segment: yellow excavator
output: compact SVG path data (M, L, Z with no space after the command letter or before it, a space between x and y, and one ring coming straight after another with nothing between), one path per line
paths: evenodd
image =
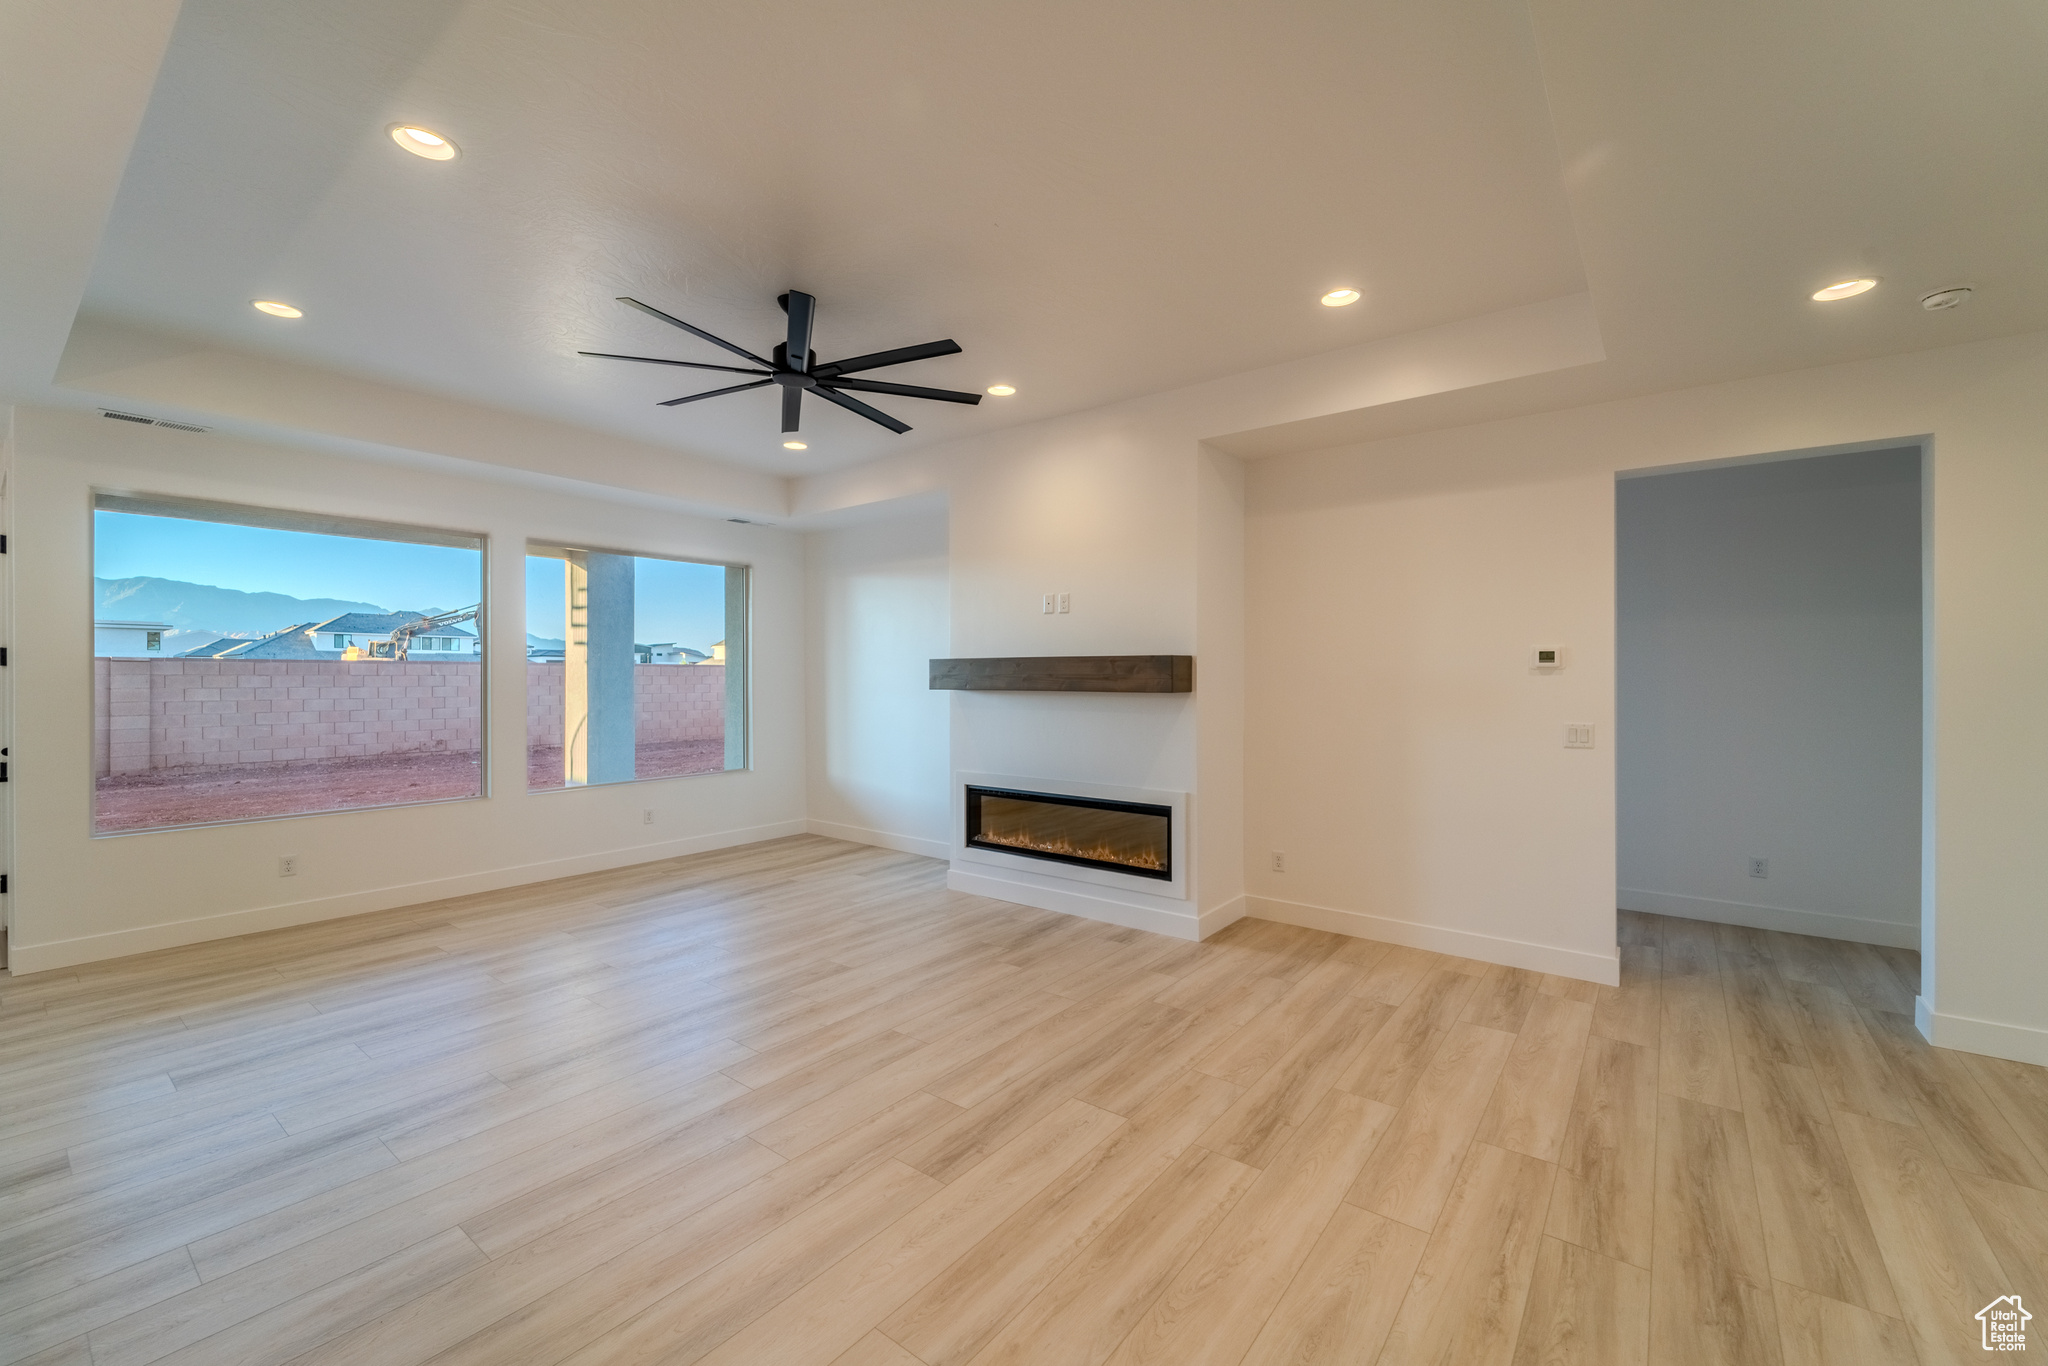
M370 642L365 653L368 658L402 661L407 660L411 641L415 636L432 634L441 629L474 620L479 615L481 603L431 617L421 617L394 629L387 640Z

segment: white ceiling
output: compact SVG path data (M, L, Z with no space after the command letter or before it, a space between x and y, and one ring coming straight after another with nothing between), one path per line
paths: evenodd
M1260 5L1052 0L1020 7L923 0L788 5L622 0L353 0L346 5L187 0L133 156L86 297L95 312L786 473L840 466L916 443L1049 416L1583 289L1526 12L1518 0ZM872 376L976 391L1002 380L1021 392L974 408L877 398L917 430L900 438L814 400L806 403L806 454L783 452L772 390L666 410L655 403L723 380L573 355L586 348L717 362L733 358L612 301L628 293L765 354L784 324L773 297L791 286L819 296L822 359L953 336L966 353ZM400 119L444 131L464 152L451 164L408 156L383 131ZM298 303L307 318L282 324L249 309L259 296ZM1348 284L1367 296L1348 310L1320 307L1321 293Z
M1589 291L1607 359L1537 377L1362 408L1232 438L1249 455L2048 327L2048 11L2033 0L1837 0L1684 6L1669 0L1493 0L966 5L954 0L865 0L782 6L642 0L353 0L347 5L185 0L97 257L84 305L97 315L775 473L823 472L908 448ZM953 336L966 353L873 376L970 390L1006 380L1021 393L974 408L878 399L917 430L899 438L814 401L806 405L807 453L785 453L768 391L664 410L655 402L723 381L573 355L589 348L722 362L726 355L611 301L628 292L765 354L783 325L773 295L795 286L820 296L823 358ZM382 131L397 119L441 129L465 149L452 164L407 156ZM1812 288L1857 273L1883 276L1879 290L1840 305L1811 304ZM1965 309L1927 314L1919 295L1957 283L1977 289ZM247 307L253 297L287 298L308 317L277 323ZM1315 303L1334 284L1366 291L1348 310Z

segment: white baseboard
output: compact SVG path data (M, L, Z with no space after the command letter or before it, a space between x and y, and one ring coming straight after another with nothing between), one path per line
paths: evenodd
M1920 1033L1935 1046L1980 1054L2040 1066L2048 1066L2048 1030L1941 1013L1933 1010L1924 997L1915 997L1915 1021Z
M947 888L1187 940L1202 938L1204 920L1190 910L1177 912L1060 888L1054 888L955 867L948 871Z
M1919 949L1922 935L1919 925L1748 903L1732 902L1641 890L1621 889L1616 894L1619 909L1754 928L1803 934L1810 936L1910 949Z
M806 822L808 833L943 860L950 858L951 849L945 841L898 834L833 822L811 819Z
M20 975L434 901L807 833L807 821L793 820L582 855L224 914L38 944L10 945L10 972Z
M1456 929L1271 898L1248 897L1249 916L1410 947L1613 986L1619 986L1619 956L1585 952Z
M1240 895L1199 915L1199 938L1206 939L1228 926L1245 917L1248 913L1249 897Z

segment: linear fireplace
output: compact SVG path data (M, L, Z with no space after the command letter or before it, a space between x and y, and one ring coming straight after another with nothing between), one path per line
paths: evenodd
M969 784L965 788L966 847L1167 882L1175 882L1173 808L1169 805Z

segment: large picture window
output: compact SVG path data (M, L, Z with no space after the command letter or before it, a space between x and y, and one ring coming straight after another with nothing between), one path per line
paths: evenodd
M482 796L482 540L474 535L180 499L101 493L96 498L94 537L95 832L100 834Z
M529 789L542 790L714 772L747 767L747 572L743 567L530 543L527 561L527 725Z

